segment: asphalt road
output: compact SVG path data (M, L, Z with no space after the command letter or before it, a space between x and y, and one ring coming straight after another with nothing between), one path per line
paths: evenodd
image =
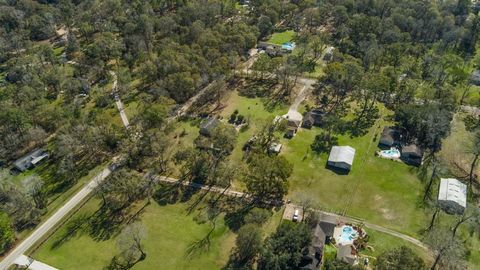
M35 230L24 240L12 250L10 252L0 263L0 270L5 270L12 265L15 259L22 255L35 245L40 240L51 230L78 205L91 193L98 184L100 182L106 178L115 168L115 166L110 166L97 175L85 186L49 218Z

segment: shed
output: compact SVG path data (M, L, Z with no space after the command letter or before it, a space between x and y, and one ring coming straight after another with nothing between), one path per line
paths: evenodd
M15 161L14 160L13 166L14 164L14 169L20 172L23 172L36 166L49 157L49 156L48 152L47 152L42 149L37 149L20 158Z
M276 142L272 143L271 143L269 148L269 152L272 153L278 154L280 153L282 148L282 144L278 143L274 143Z
M345 170L350 170L353 164L353 162L355 154L355 149L349 146L333 146L330 153L328 160L328 166L332 166L333 167Z
M442 178L440 184L439 192L438 197L438 202L441 208L446 212L450 214L462 214L466 208L467 194L467 186L456 179L450 178Z
M391 147L400 143L401 135L399 130L394 127L385 127L383 130L382 134L379 141L379 146L382 146Z
M332 46L331 46L327 48L324 55L323 60L328 62L332 60L333 59L333 55L335 48Z
M212 132L220 123L220 122L217 118L213 117L210 117L206 119L200 124L200 128L199 133L202 135L206 136L210 136Z
M421 165L423 158L423 151L418 145L414 144L410 144L410 145L403 146L401 150L401 159L405 161L407 163L418 166Z
M317 110L312 110L308 112L307 112L304 118L303 117L302 127L310 129L313 126L321 126L324 115L325 114L321 111Z

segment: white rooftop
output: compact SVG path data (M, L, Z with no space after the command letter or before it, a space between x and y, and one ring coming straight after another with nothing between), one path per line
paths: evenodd
M59 270L56 268L52 267L48 265L32 259L24 255L22 255L15 259L14 264L15 264L20 267L26 267L27 269L36 270Z
M342 162L346 163L353 166L353 162L355 154L355 149L349 146L333 146L330 153L328 160L330 162Z
M439 192L438 200L443 201L452 201L465 208L466 208L467 192L467 186L456 179L450 178L442 178L441 180Z

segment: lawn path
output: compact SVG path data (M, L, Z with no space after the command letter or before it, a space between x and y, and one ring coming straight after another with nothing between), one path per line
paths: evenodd
M364 175L364 171L362 171L361 177L357 177L350 194L349 195L345 207L342 212L342 215L345 216L347 215L349 209L350 209L354 202L355 198L362 183L362 180L361 180ZM374 126L376 126L377 126L373 132L372 137L369 141L369 144L365 152L364 152L360 162L361 166L357 166L357 168L363 168L370 159L371 157L369 154L371 148L373 143L373 139L378 132L381 127L379 126L381 125L377 125L379 122L383 120L383 116L375 121ZM382 115L383 109L380 109L380 115Z
M116 73L112 71L110 71L110 74L113 78L112 93L114 97L117 108L119 112L124 126L128 129L130 125L129 126L129 121L126 115L125 111L124 106L120 98L118 91L118 82Z

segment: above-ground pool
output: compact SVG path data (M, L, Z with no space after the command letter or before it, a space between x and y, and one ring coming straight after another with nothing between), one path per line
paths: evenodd
M295 43L291 42L287 42L282 44L282 49L288 50L292 51L295 47Z
M338 243L336 244L344 245L353 244L353 241L359 237L359 234L352 226L346 225L339 228L337 228L337 233L335 241Z
M387 150L383 150L379 152L379 154L381 157L393 159L391 158L400 158L401 154L399 150L396 148L392 147L391 149Z

